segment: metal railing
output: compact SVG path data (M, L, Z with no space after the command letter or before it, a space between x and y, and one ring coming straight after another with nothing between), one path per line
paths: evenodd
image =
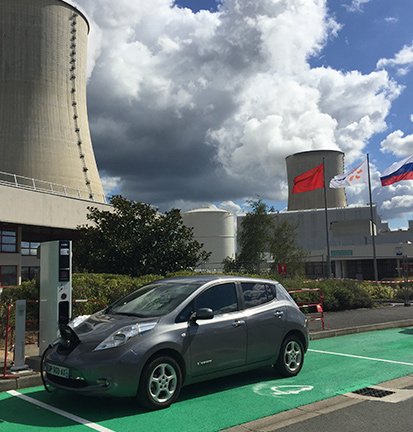
M89 191L77 189L55 183L17 175L0 171L0 184L2 184L19 188L37 191L47 193L80 199L91 201L95 201L107 203L106 195L100 194L95 194L91 195Z

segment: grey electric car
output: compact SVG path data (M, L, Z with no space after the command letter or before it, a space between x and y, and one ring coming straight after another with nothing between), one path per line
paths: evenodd
M61 337L43 355L43 374L45 385L80 393L105 394L116 396L136 396L141 404L152 409L167 407L177 399L182 386L272 364L279 374L286 377L295 376L301 370L308 345L308 333L305 317L280 283L268 280L234 277L200 276L166 279L151 283L117 301L106 309L96 313L79 324L61 327Z

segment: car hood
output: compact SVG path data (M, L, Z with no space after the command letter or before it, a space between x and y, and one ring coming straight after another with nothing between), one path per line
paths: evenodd
M102 312L95 313L73 329L76 334L82 342L101 341L122 328L126 326L151 322L157 322L160 318L144 318L106 313Z

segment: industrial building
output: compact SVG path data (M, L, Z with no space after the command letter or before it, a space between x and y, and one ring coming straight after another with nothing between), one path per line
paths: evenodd
M86 90L87 41L89 30L89 24L84 14L67 1L53 0L0 0L1 48L0 69L0 191L3 200L0 209L0 286L15 285L26 279L32 279L39 271L39 260L36 255L39 242L58 239L73 239L77 225L87 224L88 205L103 209L107 208L91 142L87 113Z
M379 280L404 276L404 272L413 275L413 221L409 221L409 229L403 230L391 231L386 223L382 223L375 204L372 205L373 225L371 221L369 205L348 207L344 188L336 189L326 188L327 212L327 224L329 236L331 267L332 275L338 278L350 278L364 280L374 280L374 266L371 230L375 227L375 246ZM297 245L306 251L308 255L305 259L305 276L314 278L327 276L327 240L324 193L323 188L297 194L292 193L294 177L324 162L327 182L337 174L342 174L344 169L344 155L341 151L325 150L296 153L287 157L286 162L289 191L287 211L274 212L271 216L281 222L285 220L296 227ZM234 257L237 251L236 240L231 249L228 242L223 248L225 224L221 221L210 218L217 210L198 209L191 212L191 219L186 221L194 230L195 238L203 244L205 250L213 251L210 261L202 268L222 270L222 262L227 256ZM244 216L238 216L234 233L239 232ZM229 219L229 212L222 211L222 217ZM274 266L269 256L269 265Z

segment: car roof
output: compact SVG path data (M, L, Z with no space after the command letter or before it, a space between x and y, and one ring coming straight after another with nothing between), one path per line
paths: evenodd
M229 280L243 281L247 282L249 281L251 282L255 281L255 282L259 281L271 283L276 283L276 280L265 279L257 277L258 278L252 277L248 277L233 275L213 275L205 275L183 276L179 276L160 280L167 283L172 282L193 283L204 284L215 281L224 280L222 281Z

